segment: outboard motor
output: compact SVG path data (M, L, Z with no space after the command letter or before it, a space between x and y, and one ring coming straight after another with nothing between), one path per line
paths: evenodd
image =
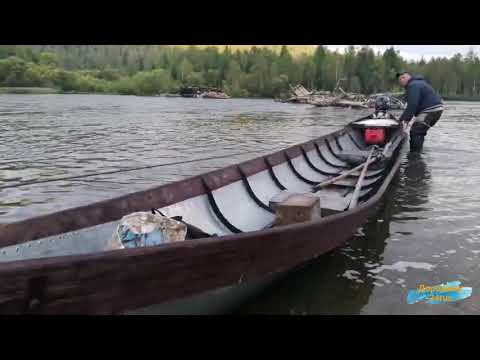
M375 103L375 114L377 118L380 117L385 116L387 113L391 108L391 98L385 95L383 95L376 98Z
M395 119L389 112L392 106L391 98L387 95L381 95L376 98L375 103L375 112L366 118L353 123L354 127L360 128L363 133L364 140L366 145L384 145L388 142L391 132L399 126L398 122Z

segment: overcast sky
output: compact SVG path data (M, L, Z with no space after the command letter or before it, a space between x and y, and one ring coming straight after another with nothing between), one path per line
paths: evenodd
M420 60L422 56L427 60L433 57L452 57L457 53L466 54L471 47L478 55L480 52L480 45L392 45L399 51L401 56L409 60ZM325 45L330 49L334 50L338 49L341 53L349 45ZM378 49L382 52L391 45L370 45L377 53Z

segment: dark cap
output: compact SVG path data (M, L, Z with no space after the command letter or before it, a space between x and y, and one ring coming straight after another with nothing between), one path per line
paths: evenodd
M410 75L412 74L408 71L399 71L401 72L397 72L396 76L397 80L401 75L406 74L410 74Z

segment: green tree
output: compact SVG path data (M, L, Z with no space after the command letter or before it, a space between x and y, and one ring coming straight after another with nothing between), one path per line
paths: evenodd
M58 65L58 58L56 54L48 52L42 52L39 57L39 63L43 65L56 66Z
M189 60L185 57L181 62L179 67L178 70L178 77L183 83L189 75L193 72L193 66Z
M242 72L240 66L237 61L231 60L228 65L228 68L226 74L226 90L230 92L234 96L240 96L241 92L241 84Z
M23 59L16 57L10 57L0 61L0 81L6 86L16 87L19 86L26 86L24 76L27 69L27 63Z
M315 75L315 85L317 89L323 89L326 84L326 63L327 51L325 47L318 44L313 56L313 64Z
M358 54L357 67L356 73L360 82L360 86L362 93L370 94L376 91L376 82L378 73L375 64L375 56L373 50L367 46L361 48Z
M135 93L139 95L152 95L168 91L171 85L171 79L170 75L165 71L161 69L157 69L149 72L140 72L135 75L132 80L134 84Z
M395 77L396 73L401 70L401 59L394 47L389 47L391 48L386 49L382 56L383 64L381 65L383 68L381 74L384 81L384 90L391 90L397 85L397 81Z
M357 91L353 89L357 89L357 83L353 84L353 80L356 76L357 68L357 58L356 51L354 46L349 46L345 54L344 58L344 62L342 74L341 78L346 78L346 90L351 91Z

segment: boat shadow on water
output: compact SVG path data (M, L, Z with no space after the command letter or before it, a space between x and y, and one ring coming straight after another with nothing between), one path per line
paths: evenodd
M399 170L399 185L395 205L395 220L416 220L412 213L426 210L425 205L428 201L430 190L431 178L431 174L423 155L418 153L409 153L405 158ZM402 217L408 215L404 218Z
M379 208L347 243L344 247L336 249L290 272L274 283L257 297L251 299L231 313L238 315L250 314L331 315L351 315L360 314L371 298L377 280L368 272L368 268L381 267L384 263L384 253L389 242L391 234L391 223L404 218L417 219L413 216L407 217L405 213L423 210L422 205L428 201L429 186L431 175L421 154L407 154L399 171L394 178Z

